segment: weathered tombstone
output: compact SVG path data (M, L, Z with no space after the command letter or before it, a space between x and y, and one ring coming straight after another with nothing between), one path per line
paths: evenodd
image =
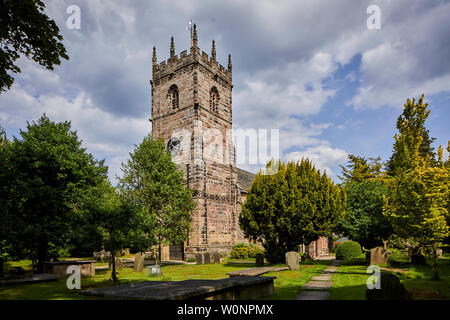
M195 254L196 264L203 264L203 254L201 253L197 253Z
M438 249L437 251L436 249L436 254L437 258L442 258L443 254L443 250L442 249Z
M210 254L209 252L204 252L203 262L204 264L208 264L211 263L211 259Z
M264 265L264 255L263 253L259 253L257 254L256 255L256 267L263 267Z
M146 266L147 276L158 276L162 275L162 271L161 270L160 265L153 265L151 266Z
M297 252L291 251L289 252L287 252L285 256L286 260L286 265L289 269L290 270L299 270L299 255Z
M135 256L134 261L134 271L137 272L141 272L143 270L144 266L144 257L141 253L137 253Z
M220 253L218 252L214 252L213 255L213 263L216 264L220 264Z
M388 259L389 251L384 248L380 246L378 247L376 247L370 250L370 258L369 265L379 265L386 264L388 263Z
M385 273L381 275L380 283L381 287L380 289L372 288L374 289L366 289L366 299L369 300L411 300L412 298L411 293L407 291L396 275Z
M123 269L124 266L123 261L121 258L116 258L115 261L116 270L120 270Z

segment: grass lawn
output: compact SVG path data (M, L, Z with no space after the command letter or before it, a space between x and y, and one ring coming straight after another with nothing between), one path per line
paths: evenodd
M408 290L422 289L439 291L442 300L450 300L450 256L446 254L443 258L438 260L441 279L438 281L432 280L433 272L431 266L411 266L405 257L397 257L389 260L389 264L384 267L391 268L397 268L390 271L381 271L384 272L390 272L396 275ZM366 273L367 267L363 258L359 258L349 262L344 262L337 272L332 277L333 284L330 290L330 299L335 300L365 300L366 281L370 275ZM426 299L426 297L422 297L419 299ZM406 272L398 272L404 270Z
M147 277L145 270L139 273L134 272L132 268L125 268L119 271L118 275L121 284L146 280L170 280L175 281L191 279L214 279L229 278L225 273L256 266L254 262L235 263L229 262L219 264L197 265L166 265L162 266L163 275L160 277ZM85 297L74 290L67 289L65 278L54 282L47 282L31 284L9 285L0 286L0 299L56 299L54 300L67 299L73 300L82 299ZM265 275L269 276L273 276L277 277L274 282L274 295L266 298L269 299L282 299L289 300L294 299L296 294L300 291L300 287L309 281L312 276L320 274L326 267L329 262L325 261L313 261L308 263L302 263L299 271L292 271L272 272ZM81 284L82 290L97 287L108 286L112 285L112 281L110 281L111 271L97 271L96 277L90 278L82 278ZM22 261L17 263L11 263L10 266L21 266L27 268L30 262Z

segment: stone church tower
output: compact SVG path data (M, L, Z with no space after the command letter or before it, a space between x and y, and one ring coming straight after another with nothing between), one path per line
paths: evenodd
M183 244L175 244L163 249L162 259L183 259L194 253L206 251L212 252L216 251L221 252L229 251L235 243L245 241L238 223L241 202L246 192L238 183L238 173L241 177L245 172L235 167L235 150L231 141L232 117L232 71L231 54L228 58L227 70L216 61L215 41L212 41L211 57L198 48L198 38L197 29L194 24L189 54L185 49L179 56L175 54L175 47L172 37L170 48L170 58L166 61L157 64L156 49L153 48L151 91L152 95L152 137L162 138L172 153L172 158L177 157L182 161L175 161L184 171L188 187L195 190L195 198L197 202L197 208L193 215L192 228L188 241Z

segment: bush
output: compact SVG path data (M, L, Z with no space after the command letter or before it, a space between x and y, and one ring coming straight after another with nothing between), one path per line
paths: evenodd
M360 256L362 252L361 247L358 242L350 241L345 241L337 246L336 253L336 259L339 260L345 260L358 257Z
M261 253L263 253L263 250L258 246L254 244L238 243L232 249L230 253L230 257L234 259L239 259L256 258L256 254Z

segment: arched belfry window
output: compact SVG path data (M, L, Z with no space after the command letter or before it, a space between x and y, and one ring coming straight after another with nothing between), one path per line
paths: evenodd
M210 92L210 110L214 112L215 112L218 110L219 100L219 96L218 91L216 87L213 87Z
M172 85L169 90L168 94L172 109L178 108L179 106L179 93L178 88L176 85Z

